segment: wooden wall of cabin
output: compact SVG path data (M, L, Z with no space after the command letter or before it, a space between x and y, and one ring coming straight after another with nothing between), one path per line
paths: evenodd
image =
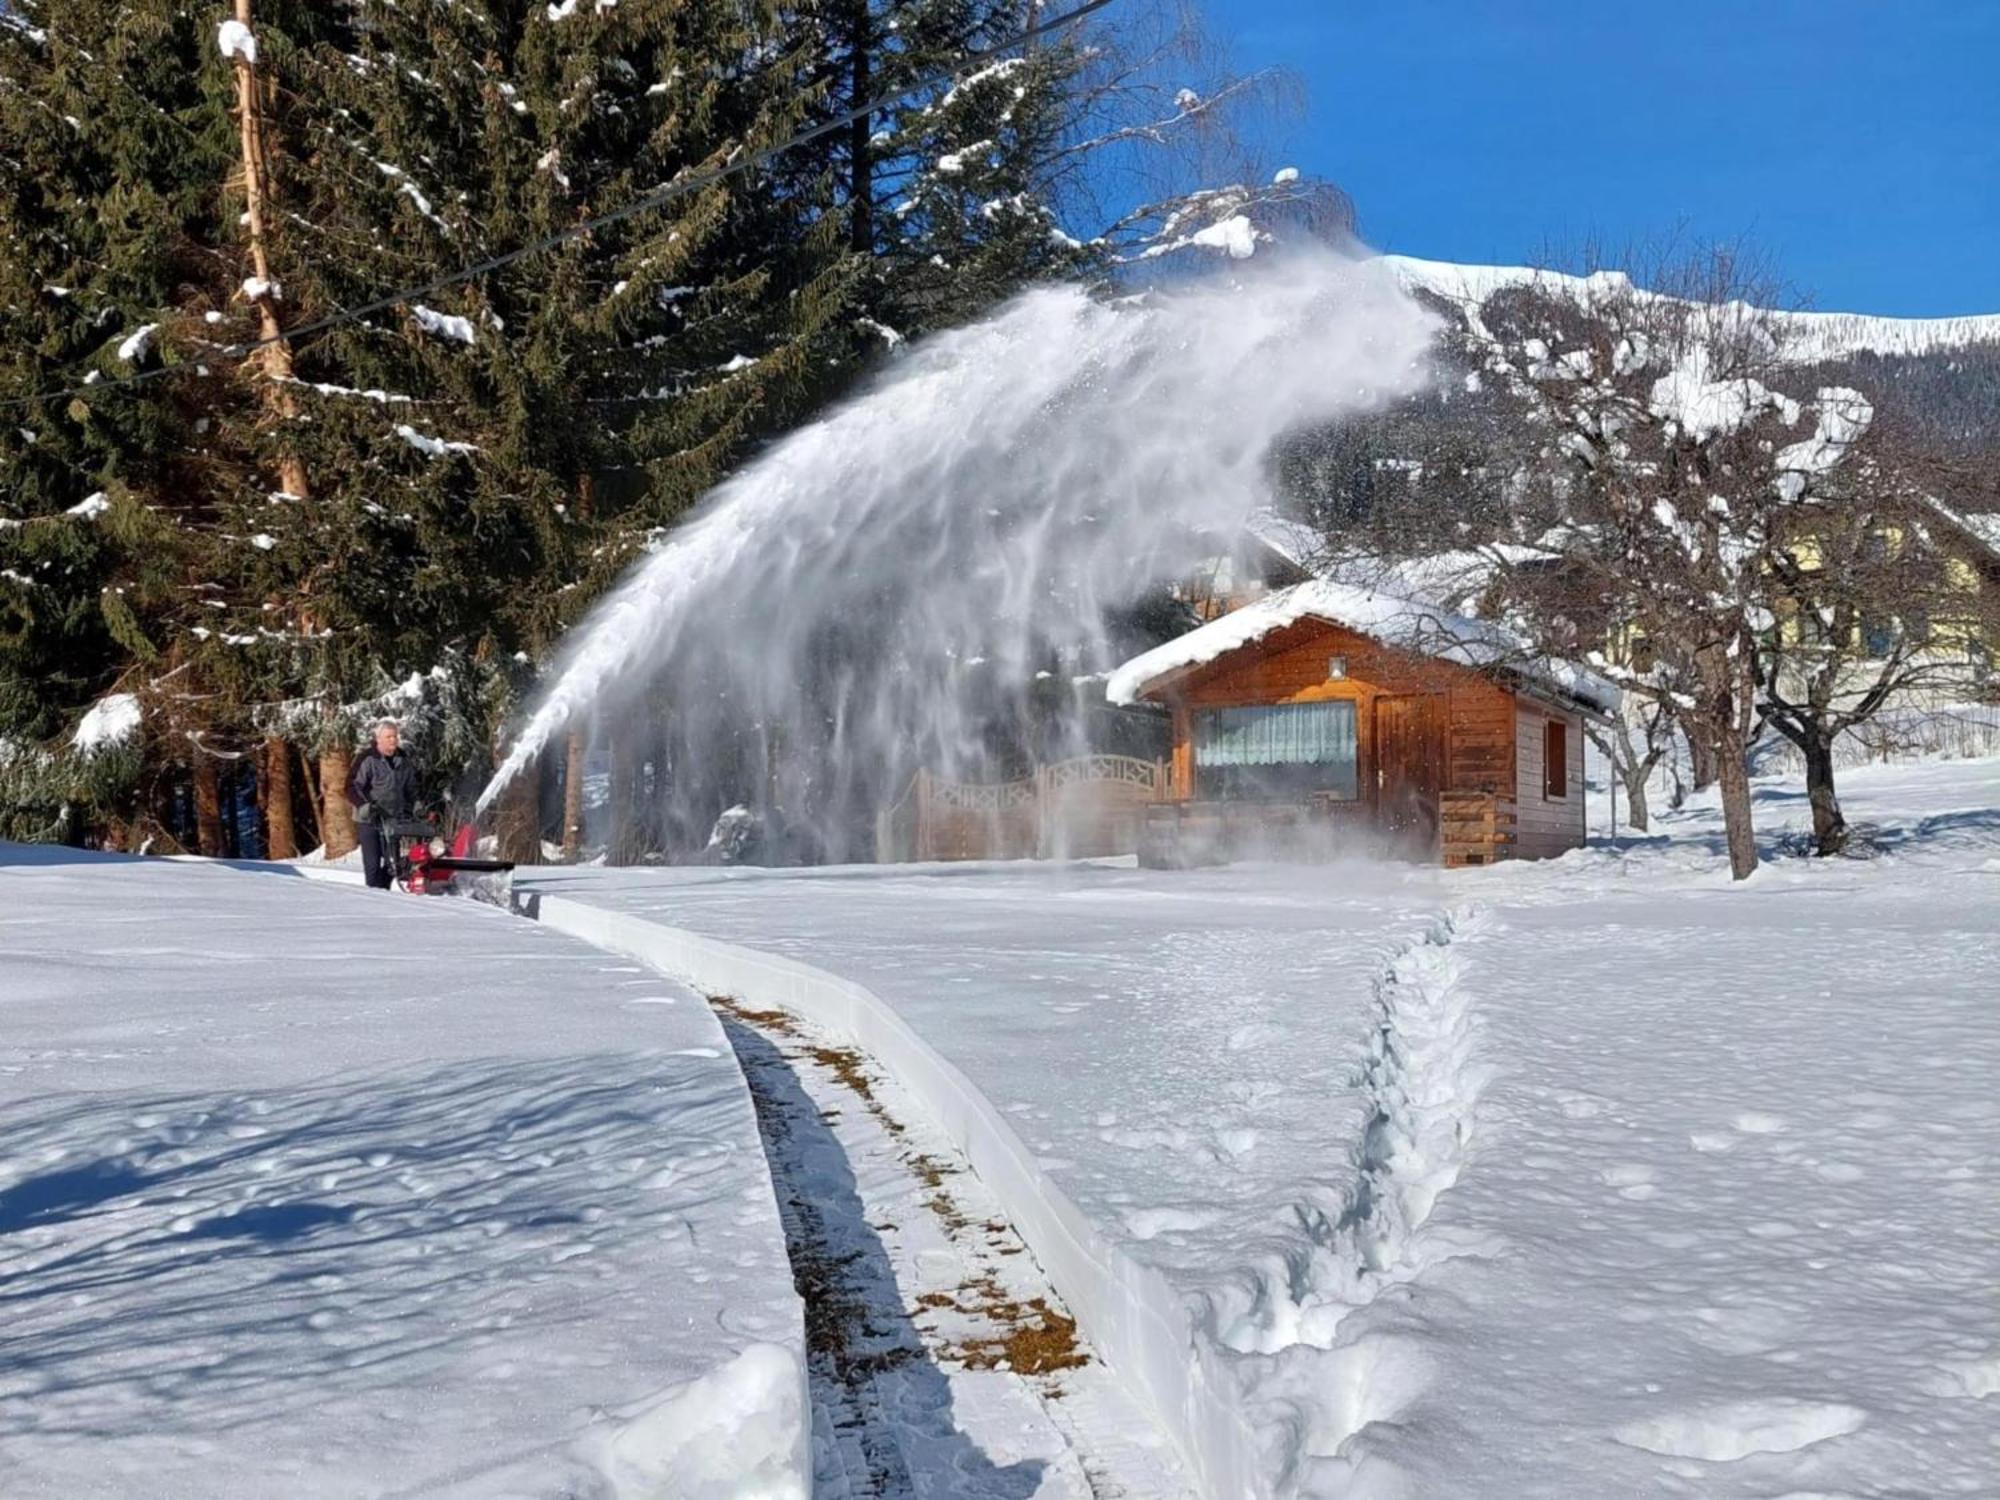
M1515 714L1515 739L1517 820L1514 858L1549 858L1586 842L1586 804L1584 782L1584 732L1580 717L1525 698L1518 699ZM1564 724L1565 760L1562 797L1549 796L1547 749L1550 723Z
M1434 693L1447 699L1444 792L1489 792L1507 798L1516 783L1514 693L1471 670L1390 648L1354 632L1309 619L1272 634L1256 648L1233 654L1188 675L1169 695L1174 706L1171 796L1178 801L1193 798L1192 714L1210 708L1351 699L1356 702L1360 783L1364 790L1374 785L1373 706L1377 697ZM1338 680L1329 676L1330 659L1343 657L1346 675Z

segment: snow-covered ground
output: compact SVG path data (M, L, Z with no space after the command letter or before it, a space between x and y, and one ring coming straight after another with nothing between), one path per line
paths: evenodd
M1334 1228L1351 1210L1373 1097L1359 1084L1377 1028L1376 982L1398 946L1417 940L1448 896L1441 873L1377 866L1311 870L1263 867L1175 875L1104 866L1017 864L811 870L570 870L535 872L524 885L793 958L865 985L964 1076L1031 1154L1033 1172L1103 1238L1082 1259L1118 1258L1100 1290L1061 1283L1062 1214L1039 1202L1005 1201L1009 1214L1121 1376L1151 1390L1157 1420L1196 1447L1190 1458L1215 1493L1228 1493L1246 1474L1284 1470L1309 1446L1331 1453L1345 1435L1341 1410L1318 1410L1321 1394L1284 1353L1331 1337L1330 1322L1352 1292L1347 1250ZM787 1001L695 964L683 970L761 1006ZM932 1092L932 1107L963 1118L972 1107L947 1097L949 1085ZM1214 1369L1184 1367L1191 1340ZM1301 1401L1315 1432L1295 1433ZM1158 1285L1121 1267L1128 1264L1161 1274Z
M802 1318L751 1105L718 1022L701 999L641 968L473 902L391 896L270 873L0 845L0 1495L38 1497L463 1496L803 1495L806 1417Z
M1185 1319L1183 1384L1141 1361L1118 1368L1215 1489L1247 1462L1266 1493L1472 1495L1981 1493L2000 1471L2000 1186L2000 762L1847 772L1848 806L1878 858L1827 862L1781 857L1743 888L1730 884L1711 807L1662 820L1663 834L1538 865L1449 873L1369 866L1152 873L1091 865L753 871L560 871L535 877L542 890L807 963L864 985L945 1064L930 1095L975 1139L980 1099L1011 1126L1033 1167L993 1174L1000 1201L1106 1353L1159 1351L1135 1328L1166 1288ZM726 956L689 958L689 969L744 976L744 1003L806 1003L814 983L786 968L755 994L758 969ZM1763 787L1759 813L1775 847L1805 816L1796 789ZM818 1005L859 1017L858 1001L828 989ZM952 1102L957 1074L979 1099Z

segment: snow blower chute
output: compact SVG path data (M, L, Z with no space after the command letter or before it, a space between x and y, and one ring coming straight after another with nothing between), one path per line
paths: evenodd
M475 855L476 825L466 822L448 842L434 821L406 820L389 824L385 830L393 844L396 879L404 890L416 894L463 894L506 908L509 903L514 862Z

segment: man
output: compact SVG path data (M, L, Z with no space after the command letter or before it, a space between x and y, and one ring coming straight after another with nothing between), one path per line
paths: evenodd
M353 766L347 791L354 809L367 886L388 890L394 884L395 845L387 826L410 817L415 795L415 765L400 745L400 728L394 720L382 719L373 729L373 745L358 757Z

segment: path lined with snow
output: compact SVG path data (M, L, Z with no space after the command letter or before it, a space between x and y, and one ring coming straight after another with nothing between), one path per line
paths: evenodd
M797 1281L807 1294L817 1500L911 1500L928 1495L967 1500L1192 1500L1171 1448L1090 1349L988 1188L896 1082L860 1053L778 1011L754 1012L722 1000L717 1006L757 1103Z
M1330 1488L1344 1481L1343 1445L1359 1420L1335 1329L1357 1297L1360 1246L1349 1228L1378 1099L1363 1083L1380 1024L1376 982L1444 909L1447 886L1438 872L1374 866L1208 870L1196 876L1085 864L751 870L551 870L524 872L524 887L777 953L866 986L967 1080L1033 1164L1025 1174L1009 1168L1003 1204L1128 1389L1145 1393L1212 1493L1242 1493L1277 1476ZM993 1132L942 1093L933 1102L982 1141ZM1074 1215L1100 1240L1065 1258L1077 1240ZM789 1003L749 983L746 1004Z
M1844 790L1875 861L1776 860L1745 888L1730 884L1712 808L1665 820L1665 836L1540 864L1442 874L1394 869L1243 869L1174 873L1036 866L768 871L566 871L534 881L589 904L787 955L865 984L1006 1115L1052 1184L1132 1263L1164 1274L1187 1306L1196 1372L1223 1370L1254 1430L1262 1491L1314 1495L1987 1494L2000 1467L2000 1092L2000 762L1848 772ZM1775 844L1806 809L1790 791L1763 787L1759 813ZM1079 1305L1085 1328L1131 1310Z
M263 1495L735 1494L748 1474L771 1496L803 1495L806 1444L802 1320L750 1103L722 1031L701 999L641 968L474 903L393 896L266 873L0 845L0 1494L14 1497L212 1497Z

